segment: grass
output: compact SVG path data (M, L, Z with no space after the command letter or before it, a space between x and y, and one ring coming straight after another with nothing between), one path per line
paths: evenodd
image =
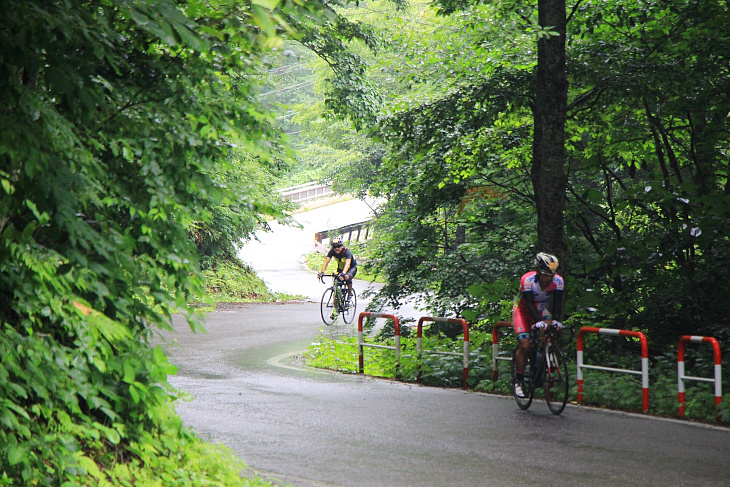
M206 288L211 299L216 303L251 302L279 302L304 298L302 296L283 293L275 293L269 290L263 280L257 276L253 269L239 261L223 261L211 266L203 272L206 279Z

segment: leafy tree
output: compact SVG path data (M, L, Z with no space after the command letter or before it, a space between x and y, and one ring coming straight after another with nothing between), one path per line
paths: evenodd
M0 3L3 27L0 31L0 213L0 346L3 358L0 368L0 463L3 483L30 485L74 485L94 482L88 476L128 486L137 478L182 485L215 482L217 463L192 477L178 464L190 460L183 451L194 442L171 410L175 394L166 382L173 369L160 349L148 344L154 327L169 327L171 313L182 312L195 328L200 318L187 303L204 295L197 249L190 233L204 235L214 229L236 239L256 225L256 212L275 212L255 185L240 178L241 163L275 167L282 156L280 135L271 128L272 117L255 98L251 80L261 52L277 46L288 25L283 19L304 16L315 23L322 3L270 2L127 1L121 0L47 2L10 0ZM206 252L215 253L214 238L204 237ZM243 222L229 213L243 211ZM212 227L226 221L231 227Z
M497 4L493 12L501 21L516 17L522 21L522 28L536 35L537 52L530 107L533 115L532 142L530 173L537 216L536 228L538 249L556 254L565 264L567 255L564 233L563 204L566 184L564 168L565 154L565 124L567 112L568 82L566 71L566 2L562 0L515 1L493 2L474 0L442 0L437 3L444 13L453 13L460 10L468 10L479 4ZM482 23L477 19L475 24Z
M466 288L486 281L493 282L518 272L525 260L524 250L515 252L515 245L528 250L532 242L516 226L526 218L531 205L529 167L525 164L530 148L525 139L530 100L522 94L529 91L532 61L500 38L495 38L473 26L472 21L490 15L488 9L473 9L468 17L439 18L426 8L416 12L408 11L387 35L398 48L374 59L374 79L379 79L385 98L392 100L382 111L378 124L372 130L373 137L386 149L377 166L378 171L368 184L370 192L387 198L380 221L387 236L380 240L373 261L391 285L384 290L394 303L401 296L412 293L423 297L440 313L458 312L473 302ZM508 51L513 58L496 65L487 63L495 50ZM505 201L507 190L514 190L517 199ZM504 164L501 168L485 165L484 160ZM519 44L528 41L526 37L516 39ZM388 73L385 79L377 73ZM380 20L377 25L390 25Z
M728 139L727 58L729 13L725 2L686 2L654 2L650 6L621 1L608 6L589 3L576 10L575 24L582 27L580 35L573 35L569 51L574 54L570 64L576 90L571 107L570 173L568 215L574 234L585 239L584 256L576 273L601 284L601 315L614 317L614 325L646 327L660 343L674 343L681 333L724 335L729 331L720 304L729 289L725 281L712 278L728 271L728 204L727 155Z
M368 190L385 198L382 239L373 262L393 285L385 288L393 301L410 292L423 292L439 310L458 312L473 303L460 289L472 285L478 297L492 304L508 299L510 291L492 286L500 277L515 280L537 248L546 248L563 256L563 244L570 253L569 309L589 319L616 327L638 327L648 331L657 344L672 343L680 332L725 333L728 326L718 305L728 289L724 281L713 286L710 281L727 270L727 175L728 113L726 65L728 12L725 2L576 2L569 10L552 11L552 20L540 18L541 2L439 2L446 17L436 17L429 11L412 22L414 9L402 12L403 23L375 21L393 42L386 51L370 58L369 78L385 101L370 135L384 148ZM558 73L546 77L539 59L545 41L564 42L569 78L561 79L560 52L553 53ZM545 82L556 79L555 90L570 90L545 100ZM541 212L550 206L557 219L546 227ZM569 239L560 244L562 226L560 212L564 214ZM534 228L556 230L552 236L535 235ZM554 148L541 152L535 140L547 143Z
M566 184L564 168L565 156L565 124L567 113L568 83L566 68L566 0L537 0L538 19L537 60L534 91L535 101L533 107L534 118L531 175L537 213L537 227L538 249L556 254L562 261L565 268L567 252L564 236L563 204Z

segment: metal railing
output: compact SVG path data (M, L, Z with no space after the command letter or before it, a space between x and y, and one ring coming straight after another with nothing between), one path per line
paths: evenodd
M616 329L588 327L582 327L579 331L577 339L577 384L578 388L577 397L577 401L579 404L583 402L583 389L584 385L583 374L583 369L589 369L640 375L642 379L642 408L644 412L648 412L649 408L649 385L648 344L645 336L642 332ZM639 338L641 346L641 371L590 365L583 364L583 336L588 333Z
M297 202L302 202L325 196L332 194L332 190L330 184L314 183L306 183L304 184L279 190L279 192L284 199Z

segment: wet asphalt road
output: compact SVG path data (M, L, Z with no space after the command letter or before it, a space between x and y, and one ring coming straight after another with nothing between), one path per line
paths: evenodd
M297 486L397 487L404 486L535 486L730 486L730 429L569 406L561 417L552 416L543 402L536 402L527 413L518 409L511 398L402 384L387 380L337 374L299 367L295 358L323 330L317 303L302 303L232 305L208 315L206 334L193 334L179 317L174 318L175 331L163 337L171 361L180 368L170 383L192 395L192 402L179 402L177 412L203 439L228 445L260 476Z

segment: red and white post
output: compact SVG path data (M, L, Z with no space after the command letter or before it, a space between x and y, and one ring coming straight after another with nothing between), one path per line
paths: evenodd
M464 389L467 389L467 382L469 370L469 329L466 320L459 318L429 317L421 317L418 322L417 329L417 353L420 361L422 349L422 328L424 322L431 322L454 323L462 325L464 338L463 343L463 375L462 384ZM460 355L454 352L437 352L434 351L430 352L442 355ZM420 381L420 369L419 371L417 380Z
M678 347L678 389L679 409L678 416L683 417L685 409L685 380L692 380L704 382L714 382L715 402L716 409L722 400L721 360L721 353L719 344L715 338L699 336L687 336L681 336ZM693 377L685 375L685 360L684 353L686 343L707 343L711 345L713 349L714 359L714 378ZM718 412L718 422L720 419Z
M497 364L498 360L511 360L511 356L510 358L499 357L499 328L508 327L513 326L511 322L505 321L499 321L494 324L492 335L492 370L493 382L496 382L498 379L498 366Z
M583 376L583 369L590 369L641 375L642 381L642 408L645 413L649 410L648 352L648 344L645 336L642 332L614 329L590 327L584 327L579 330L577 338L577 369L576 380L578 389L577 392L577 403L583 403L583 389L584 385ZM589 365L584 365L583 360L583 336L588 333L639 338L641 346L641 352L642 356L641 363L641 372L632 370Z
M358 333L359 365L358 369L360 374L364 374L364 347L369 347L387 349L391 349L395 351L396 379L398 375L398 367L400 352L400 328L397 316L389 314L374 313L368 312L361 312L358 318ZM371 344L364 342L363 325L363 319L368 317L377 318L388 318L393 320L394 324L394 346L392 347L383 345Z

